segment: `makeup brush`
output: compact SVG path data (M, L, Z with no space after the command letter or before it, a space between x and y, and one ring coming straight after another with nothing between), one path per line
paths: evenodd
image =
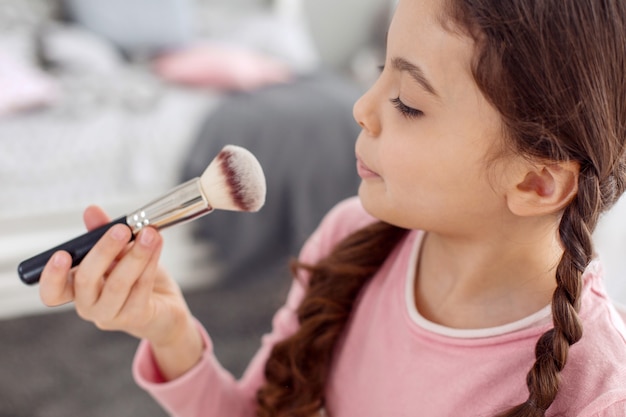
M24 261L19 264L18 271L21 280L28 285L37 283L46 264L55 252L63 249L72 256L72 266L78 265L89 251L108 229L117 224L125 224L133 230L131 241L142 228L150 226L160 229L191 220L209 213L215 209L250 212L258 211L265 202L266 187L264 173L259 163L252 153L239 146L227 145L219 153L200 176L183 183L166 194L135 211L129 214Z

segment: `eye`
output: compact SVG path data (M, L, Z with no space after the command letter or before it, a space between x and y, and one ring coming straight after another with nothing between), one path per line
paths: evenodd
M403 115L408 118L414 118L425 115L421 110L412 108L408 106L401 101L399 97L390 100L396 109Z

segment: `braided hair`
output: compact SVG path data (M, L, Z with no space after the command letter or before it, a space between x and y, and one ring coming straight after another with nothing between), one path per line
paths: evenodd
M561 1L530 0L526 1L468 0L450 2L453 16L474 34L479 50L474 65L474 78L484 94L501 113L509 138L508 142L513 151L539 160L562 161L576 161L580 166L577 194L561 215L558 231L564 252L556 270L556 287L552 299L553 328L539 338L535 350L536 361L528 373L526 381L529 393L527 401L500 415L504 417L541 417L554 401L560 385L560 374L566 365L569 347L581 339L583 331L578 315L582 285L582 274L594 255L592 234L601 213L613 205L624 190L625 180L623 149L626 136L626 43L626 3L620 0L581 1L574 0Z
M472 67L474 78L485 97L501 114L510 150L529 157L545 161L576 161L580 167L577 193L561 214L558 233L564 250L556 271L556 287L552 300L553 327L540 337L535 348L535 362L527 374L528 399L502 413L498 417L543 417L559 391L561 372L566 365L570 347L583 337L583 329L578 315L582 285L582 274L593 257L592 233L602 212L611 207L622 194L626 185L626 165L624 158L626 130L626 3L622 0L445 0L445 15L456 28L475 39L476 51ZM309 289L298 311L301 328L293 336L276 345L265 368L266 383L258 392L258 417L312 417L324 404L324 389L334 347L346 324L356 297L407 231L384 223L376 223L349 236L337 246L330 255L315 265L294 264L294 269L304 269L310 273Z

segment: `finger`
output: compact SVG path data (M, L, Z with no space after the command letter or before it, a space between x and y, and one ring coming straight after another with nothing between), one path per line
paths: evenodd
M103 209L97 206L92 205L86 208L83 214L83 220L88 230L94 229L110 222L110 217L105 213Z
M102 289L99 299L95 308L96 314L100 320L107 321L116 317L123 308L131 294L136 283L146 274L154 274L155 265L158 261L159 256L162 245L162 240L160 235L154 228L145 228L139 234L135 243L128 252L118 263L107 278Z
M101 207L95 205L91 205L86 208L83 214L83 220L87 229L90 231L106 224L110 223L110 217L106 213ZM111 264L110 269L114 268L115 262ZM117 256L120 257L124 255L124 251ZM107 275L108 271L104 274Z
M116 224L110 228L89 252L76 270L74 284L75 303L78 311L84 316L92 306L96 303L99 298L105 275L111 263L115 262L116 258L125 248L130 238L131 232L129 228L124 225Z
M72 259L68 252L60 251L55 253L47 264L42 272L39 287L40 297L44 304L48 306L56 306L68 303L74 299L73 285L72 278L70 271Z
M162 245L160 245L153 255L143 273L136 282L130 295L125 305L123 306L124 314L128 314L136 316L142 311L144 310L153 294L159 268L159 262L162 249Z

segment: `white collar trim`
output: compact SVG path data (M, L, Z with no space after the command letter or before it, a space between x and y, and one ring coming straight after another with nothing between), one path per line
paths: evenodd
M407 271L405 290L405 294L406 306L411 320L420 327L430 332L449 337L466 339L483 338L498 336L532 327L540 323L547 322L551 316L551 306L549 305L534 313L517 321L503 325L494 327L477 329L459 329L447 327L430 321L423 317L417 310L414 291L415 284L416 268L421 245L425 234L421 231L414 241L409 260L409 264Z

